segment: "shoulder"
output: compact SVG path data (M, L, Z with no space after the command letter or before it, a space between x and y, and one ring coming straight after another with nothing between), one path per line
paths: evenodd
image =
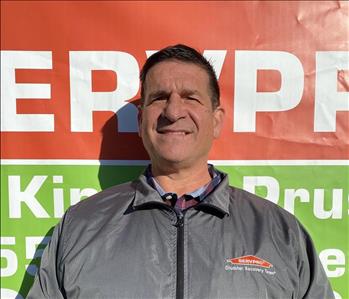
M79 240L84 243L91 239L96 238L100 229L107 229L120 221L134 198L137 182L137 180L108 188L70 207L66 212L60 223L60 235L62 240L61 244L64 248L68 246L69 240L76 240L70 243L75 244ZM84 238L80 238L83 234Z
M121 184L113 186L97 193L95 195L91 196L72 206L71 206L67 212L71 215L78 216L88 215L90 216L102 209L102 210L109 209L116 209L120 208L132 200L136 189L137 181L132 181Z
M69 234L73 231L83 231L88 230L91 226L96 227L102 226L111 221L115 221L121 218L131 203L134 198L137 184L137 180L113 186L95 194L70 207L66 212L62 221L65 233Z
M229 186L229 190L230 198L232 205L236 208L251 209L257 212L261 212L264 214L269 211L273 213L279 214L284 217L291 219L296 219L293 215L275 203L268 200L259 196L239 188L231 186Z
M302 229L300 224L296 217L278 205L277 204L241 189L235 187L229 186L230 202L230 212L241 217L258 226L262 224L270 229L283 231L286 235L292 231L296 235L298 235Z
M289 258L289 266L299 266L303 255L307 255L303 243L309 243L310 237L295 216L276 204L258 196L237 188L229 187L230 191L230 214L232 223L239 228L244 236L249 240L251 244L260 246L268 244L268 251L273 251L277 252L282 251L284 256Z
M255 248L257 253L272 261L275 267L279 267L279 275L283 274L298 284L297 290L298 294L296 297L302 298L307 295L312 298L333 298L332 292L325 273L322 267L311 238L309 234L296 217L281 207L274 203L243 190L229 186L230 214L232 223L243 236L243 240L249 249Z

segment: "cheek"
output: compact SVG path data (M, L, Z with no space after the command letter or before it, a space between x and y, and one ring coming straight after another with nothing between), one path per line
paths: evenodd
M140 124L141 128L143 128L143 131L148 125L150 121L151 123L151 119L152 113L147 109L145 109L142 114Z
M155 129L156 129L157 121L156 111L148 110L150 111L146 111L146 113L143 113L142 118L140 124L139 131L140 137L144 140L145 138L145 142L153 137Z
M194 124L196 128L202 131L205 131L202 133L208 133L207 130L209 130L210 127L212 127L210 120L212 117L212 116L206 108L201 108L201 107L198 109L193 109L187 114L189 114L189 118Z

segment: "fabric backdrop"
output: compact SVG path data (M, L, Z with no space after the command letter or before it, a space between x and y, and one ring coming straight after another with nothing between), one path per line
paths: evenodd
M137 134L137 107L139 95L139 72L148 55L165 46L180 43L187 44L199 50L213 63L222 89L221 100L227 115L221 138L215 142L210 155L210 162L229 174L231 185L243 188L276 203L296 216L311 234L337 298L349 298L348 250L349 246L348 217L349 159L349 5L346 1L270 2L187 1L134 1L1 1L1 298L24 298L31 284L44 247L54 226L68 207L106 187L132 179L140 174L148 162L148 157Z

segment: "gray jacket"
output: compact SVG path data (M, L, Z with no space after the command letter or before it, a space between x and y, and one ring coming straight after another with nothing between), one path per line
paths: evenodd
M69 208L59 225L55 228L51 241L45 250L41 261L41 265L28 298L230 298L334 298L331 288L309 236L293 215L274 204L237 188L229 187L226 174L220 185L200 204L185 211L182 216L165 204L157 192L147 184L146 179L142 174L138 180L109 188Z

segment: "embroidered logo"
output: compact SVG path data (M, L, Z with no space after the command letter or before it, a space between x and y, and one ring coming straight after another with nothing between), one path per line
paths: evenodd
M225 270L230 271L243 271L256 272L263 273L271 275L275 275L275 271L272 270L273 266L271 263L263 259L253 255L245 255L247 256L243 256L235 258L231 258L226 260Z
M251 255L246 255L248 256L244 256L236 258L229 259L226 261L234 265L242 265L259 266L265 268L271 268L273 265L270 263L258 257Z

